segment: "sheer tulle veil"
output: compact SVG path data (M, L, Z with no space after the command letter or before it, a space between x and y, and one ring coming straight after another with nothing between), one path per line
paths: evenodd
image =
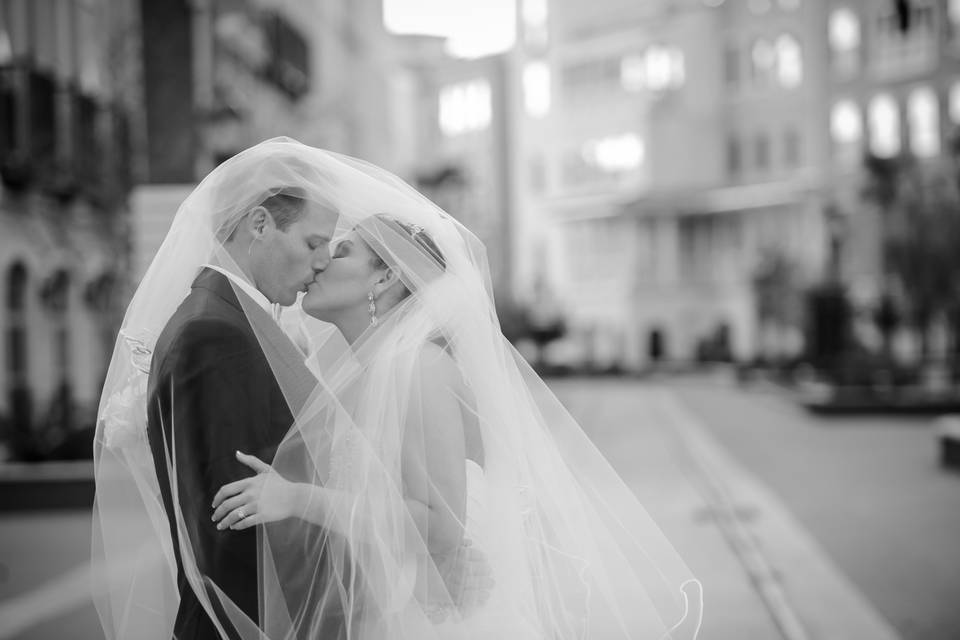
M118 337L101 402L95 446L97 493L94 516L95 600L108 638L170 638L178 606L177 576L188 581L225 638L592 638L696 638L702 614L701 586L631 492L552 393L502 335L495 310L484 246L469 230L397 177L365 162L279 138L251 147L215 169L180 206L168 235L131 302ZM220 242L248 211L272 192L290 190L339 214L338 230L353 230L398 275L408 294L349 346L337 331L305 314L299 303L282 311L281 323L303 351L304 370L286 368L276 347L275 320L250 308L247 316L294 417L269 463L286 480L323 487L331 497L322 520L296 517L257 527L258 620L246 616L205 571L183 512L176 515L178 555L160 496L158 476L145 434L150 366L157 337L182 301L203 264L232 265ZM447 507L460 518L463 541L482 551L492 579L479 606L465 609L457 595L446 548L412 516L407 497L415 481L431 492L430 461L438 453L425 425L443 405L455 409L449 429L474 429L482 442L482 492L486 511L480 517L456 503ZM177 460L166 452L167 475L176 486Z

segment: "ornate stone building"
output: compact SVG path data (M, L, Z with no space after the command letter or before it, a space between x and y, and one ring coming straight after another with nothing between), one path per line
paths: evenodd
M207 172L230 155L265 138L285 135L394 168L394 129L387 113L390 48L382 25L380 0L262 0L0 0L0 292L6 308L0 315L0 458L86 454L102 382L125 305L165 234L182 199Z
M71 434L91 424L125 297L129 262L129 193L132 183L131 118L136 102L137 73L133 65L139 42L134 3L124 0L87 0L83 2L4 0L0 3L0 222L0 287L4 307L0 317L0 438L1 456L41 457L57 450L70 456Z

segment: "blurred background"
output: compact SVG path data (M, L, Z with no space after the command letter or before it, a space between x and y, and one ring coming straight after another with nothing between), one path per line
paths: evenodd
M277 134L368 160L397 173L460 220L487 244L502 330L551 385L660 522L707 586L706 638L960 639L960 431L960 250L960 0L102 0L0 0L0 579L0 638L99 637L87 587L92 439L101 386L124 310L182 200L218 162Z

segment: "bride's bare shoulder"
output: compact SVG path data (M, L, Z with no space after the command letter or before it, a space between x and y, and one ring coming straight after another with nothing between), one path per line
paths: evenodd
M418 360L421 375L439 382L445 382L449 383L460 379L459 370L446 343L439 343L432 340L425 343L422 348Z

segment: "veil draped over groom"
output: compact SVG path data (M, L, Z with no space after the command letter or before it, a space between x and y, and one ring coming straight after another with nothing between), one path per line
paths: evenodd
M130 303L116 344L99 409L95 449L97 492L94 515L95 598L108 638L171 638L186 597L208 616L220 637L249 639L338 638L362 639L489 638L508 630L513 638L695 638L701 618L700 586L663 534L574 420L500 332L484 246L471 232L396 176L367 163L279 137L254 146L217 167L180 206L167 237ZM177 401L210 402L209 411L228 413L232 394L265 393L260 386L229 389L215 399L188 384L157 390L158 339L206 264L241 273L222 242L249 211L276 193L286 193L338 213L337 233L358 227L365 242L399 276L410 295L350 345L329 326L307 317L297 303L282 311L261 307L235 280L229 280L278 392L268 420L285 422L274 442L264 442L256 453L287 481L324 488L329 497L322 518L294 517L241 531L211 531L209 505L198 503L201 481L187 473L195 447L218 445L177 442L182 432L164 424L165 440L147 436L158 416L177 416ZM464 524L489 564L494 580L480 610L463 608L446 555L415 520L407 503L401 464L428 467L432 443L418 436L418 425L450 391L423 373L423 344L442 344L463 397L456 398L482 437L484 490L490 518L480 527ZM219 537L245 534L256 576L252 591L235 584ZM412 240L409 231L429 234L439 254ZM201 465L202 475L218 473L216 465ZM214 453L232 458L233 449Z

